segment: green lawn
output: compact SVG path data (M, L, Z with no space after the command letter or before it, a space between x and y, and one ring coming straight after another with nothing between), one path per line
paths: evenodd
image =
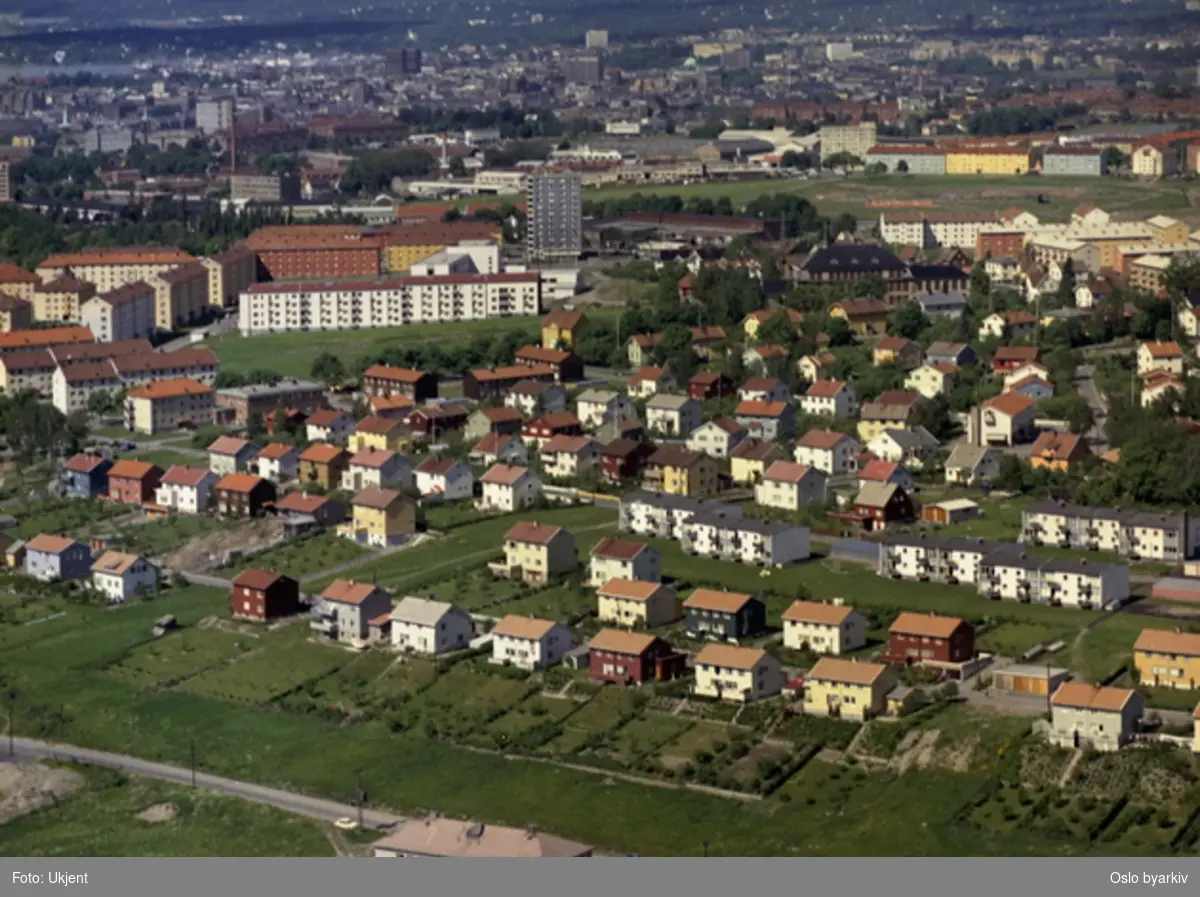
M42 533L78 536L85 535L101 523L112 518L130 513L132 506L93 499L86 500L72 499L55 499L27 506L20 505L6 510L19 521L14 533L20 538L27 539Z
M583 200L599 202L636 195L677 195L685 199L728 197L737 208L761 196L778 194L802 196L815 204L819 212L827 216L850 212L864 218L877 216L879 209L866 207L868 201L934 200L938 209L961 210L980 209L993 210L1010 206L1028 207L1045 220L1067 220L1072 210L1086 200L1112 211L1146 214L1184 210L1190 206L1186 187L1178 182L1139 182L1107 178L1080 178L1048 176L994 177L894 175L870 179L858 173L848 178L824 178L819 180L757 181L680 185L603 187L586 191ZM1049 201L1039 204L1039 195Z
M221 569L217 575L235 576L248 567L254 567L277 570L298 579L348 561L363 557L369 553L367 549L329 530L324 530L285 542L261 552L239 558L233 563ZM360 572L346 573L349 577L360 578Z
M444 347L462 343L480 335L488 337L515 330L525 333L532 342L539 334L540 318L532 316L437 324L421 324L399 327L323 332L302 332L244 337L235 332L218 335L207 343L219 357L223 371L244 373L256 369L272 370L286 377L309 377L313 357L321 352L330 352L340 357L344 363L351 363L363 356L377 353L387 348L408 343L436 341ZM615 309L588 309L589 317L599 320L615 316Z
M52 806L3 825L3 840L6 856L67 857L106 856L116 857L235 856L334 856L332 845L315 822L272 808L234 798L104 770L80 769L87 779L84 789ZM137 818L139 813L156 804L171 804L176 814L170 821L152 822Z
M149 557L164 555L180 547L192 538L209 534L227 526L228 522L216 518L193 515L173 515L153 519L134 525L127 525L114 532L112 542L123 550Z
M233 664L215 668L183 683L179 688L195 694L254 704L266 703L308 682L320 679L351 660L354 655L337 647L306 642L270 644L257 653L250 654Z
M150 450L141 450L125 453L122 457L148 462L156 465L165 471L174 466L183 466L207 468L208 462L205 456L177 451L167 448Z
M1084 634L1078 644L1069 645L1056 655L1055 659L1076 671L1084 681L1098 682L1132 662L1132 647L1138 636L1145 629L1170 629L1178 625L1167 619L1124 613L1107 616Z
M216 630L189 629L171 633L133 649L106 670L109 675L134 685L161 688L177 683L230 660L254 647L256 639Z

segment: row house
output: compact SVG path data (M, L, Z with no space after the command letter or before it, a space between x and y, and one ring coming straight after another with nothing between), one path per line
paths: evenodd
M1111 552L1133 560L1155 560L1179 562L1194 556L1200 545L1200 521L1187 514L1162 514L1131 509L1095 508L1045 500L1029 506L1022 514L1021 542L1032 545L1043 545Z
M1039 557L1003 552L985 558L979 569L977 585L980 595L993 599L1015 600L1028 603L1059 605L1086 609L1103 608L1123 602L1129 598L1130 578L1128 566L1121 564L1094 564L1084 560Z
M810 555L810 533L808 528L788 523L751 518L730 518L723 515L698 514L694 516L682 525L678 540L683 551L692 555L737 562L765 567L772 567L808 559Z
M641 491L627 494L621 497L619 509L618 525L619 531L659 538L678 539L685 524L697 515L739 518L744 514L741 505L700 500L682 496L675 496Z
M436 374L423 371L377 364L369 367L364 371L361 380L362 391L366 397L403 395L416 403L421 403L438 397L438 382Z

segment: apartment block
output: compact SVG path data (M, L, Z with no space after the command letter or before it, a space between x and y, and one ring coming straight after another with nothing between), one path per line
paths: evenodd
M240 294L257 281L257 272L258 262L254 251L247 247L235 247L227 251L200 260L208 275L208 304L215 307L231 307L236 305Z
M661 538L674 539L679 538L685 524L698 514L713 517L740 518L744 512L740 505L640 491L621 496L618 524L620 531Z
M44 283L67 274L92 284L102 293L138 281L145 281L178 266L196 262L193 257L179 249L157 246L127 246L53 255L43 260L35 270Z
M146 338L151 336L157 331L156 293L155 288L142 281L136 281L97 295L85 301L78 315L83 324L90 329L100 343Z
M124 410L126 428L132 431L149 435L175 430L184 424L199 426L207 425L212 421L214 409L214 392L211 387L187 378L154 382L131 390L126 395Z
M767 567L777 566L806 559L810 556L810 531L805 527L776 521L702 513L694 515L679 527L678 540L683 551L692 555Z
M200 262L192 262L171 269L149 278L145 281L154 289L156 298L156 318L159 328L170 331L198 321L209 305L210 271Z
M97 291L94 285L65 273L45 283L39 283L32 290L33 316L37 321L79 323L82 305L96 295Z
M1062 548L1078 548L1115 553L1133 560L1153 560L1179 562L1193 557L1200 546L1200 521L1186 514L1162 514L1131 509L1098 508L1049 501L1032 504L1023 512L1021 542L1032 545L1050 545Z

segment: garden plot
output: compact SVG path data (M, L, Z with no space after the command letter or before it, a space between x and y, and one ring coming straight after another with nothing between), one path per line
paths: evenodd
M647 756L657 753L665 745L673 741L695 724L689 720L659 715L649 715L633 719L620 728L615 734L612 750L619 759L628 760L638 756Z
M370 685L371 692L386 703L396 700L405 700L430 685L437 678L437 669L434 662L422 658L410 657L394 658L394 660L381 675L376 678Z
M137 686L161 688L182 682L233 659L251 649L257 643L254 639L208 629L193 628L172 633L132 649L121 660L105 668L106 675Z
M703 753L714 754L719 745L728 745L731 733L727 727L716 723L702 721L696 723L663 748L660 760L667 769L676 769L693 762L698 754Z
M338 648L306 642L293 642L274 645L252 652L234 663L206 672L178 686L182 690L197 694L245 703L260 704L267 703L305 684L328 675L349 661L353 656Z
M1193 793L1189 799L1157 807L1145 804L1127 804L1103 832L1100 839L1112 852L1122 854L1127 852L1135 854L1166 852L1176 847L1176 841L1185 830L1195 811L1197 795Z
M787 719L771 732L772 739L791 741L795 746L816 745L836 750L842 750L846 748L860 729L860 724L846 720L841 720L800 713Z

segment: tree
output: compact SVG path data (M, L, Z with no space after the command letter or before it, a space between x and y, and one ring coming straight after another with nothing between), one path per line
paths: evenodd
M905 159L900 159L896 165L896 172L902 174L906 174L910 171L909 165Z
M832 235L853 234L856 232L858 225L858 218L852 214L847 212L843 212L833 219L831 230Z
M449 174L455 178L466 178L468 175L465 163L462 157L456 156L449 160L448 169Z
M887 173L887 165L881 162L874 162L866 165L864 169L864 173L867 178L874 179Z
M1091 406L1083 397L1076 393L1070 397L1072 401L1067 408L1065 418L1072 434L1087 434L1095 424L1095 415Z
M121 410L123 406L123 397L120 391L98 390L89 395L87 402L87 411L100 416L112 414Z
M862 167L863 161L860 157L845 151L841 151L822 159L822 166L830 170L841 169L844 176L848 176L851 169L855 168Z
M913 340L918 339L922 333L931 326L930 320L923 312L919 304L915 302L905 302L892 310L888 315L887 331L891 334Z
M30 462L40 457L51 458L65 456L76 451L87 433L86 416L81 414L64 415L56 408L41 401L34 391L26 391L1 404L3 429L10 449L19 461Z
M1105 166L1108 171L1114 171L1122 168L1126 165L1127 158L1123 152L1115 146L1109 146L1103 153L1103 161Z
M329 352L322 352L313 359L310 368L310 377L329 386L339 385L346 375L345 367L338 357Z
M256 442L262 439L266 434L266 429L264 415L260 412L255 411L248 415L247 420L247 436L250 441Z

